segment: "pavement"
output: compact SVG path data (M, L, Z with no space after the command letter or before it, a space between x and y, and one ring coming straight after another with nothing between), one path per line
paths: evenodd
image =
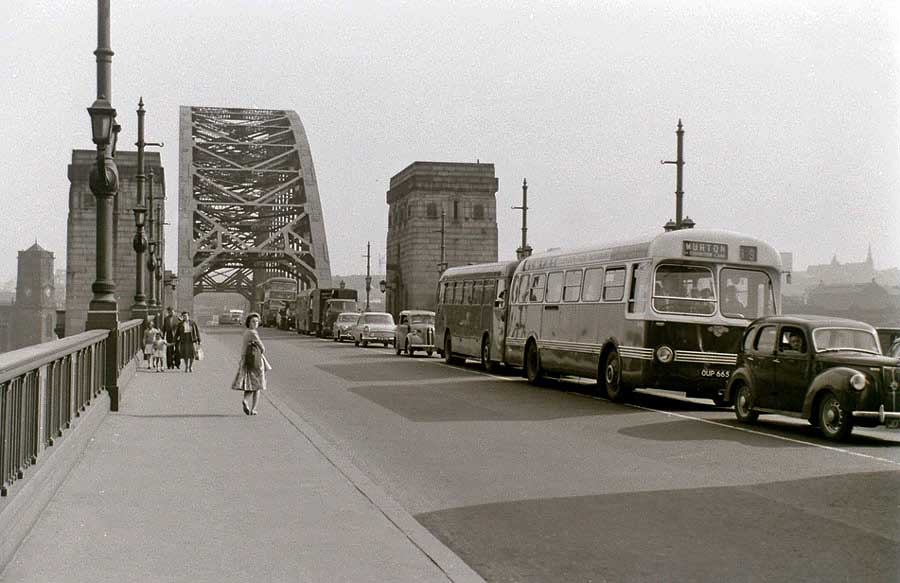
M1 575L0 581L18 583L56 581L125 582L187 581L194 582L266 581L339 582L477 582L484 581L418 523L354 465L338 444L328 442L270 391L263 392L257 416L246 416L241 409L241 393L229 389L236 358L215 335L204 335L205 360L195 364L193 373L174 371L156 373L140 369L128 387L120 412L107 414L84 453Z

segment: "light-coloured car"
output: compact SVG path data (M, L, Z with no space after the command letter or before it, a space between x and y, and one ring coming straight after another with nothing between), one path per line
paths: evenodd
M395 335L395 351L398 356L404 350L409 357L417 350L424 350L428 356L432 355L435 349L434 342L434 335L435 313L431 311L421 310L404 310L400 312Z
M384 312L363 312L358 317L357 321L352 330L354 344L357 346L361 345L365 347L372 342L382 343L385 347L393 343L395 335L395 324L391 314Z
M360 315L358 312L343 312L338 315L334 323L333 330L333 337L335 342L342 342L345 340L353 340L353 335L352 330Z

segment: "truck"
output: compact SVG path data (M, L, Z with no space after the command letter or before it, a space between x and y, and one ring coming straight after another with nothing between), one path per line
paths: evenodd
M356 311L357 290L344 288L313 288L299 291L295 304L295 311L296 327L298 334L308 334L323 337L331 337L333 324L339 312Z

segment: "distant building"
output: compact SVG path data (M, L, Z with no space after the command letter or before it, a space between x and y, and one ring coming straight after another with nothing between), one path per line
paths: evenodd
M36 241L31 247L18 253L18 267L16 301L14 305L14 312L7 322L7 329L11 340L9 349L16 349L57 339L54 330L55 325L56 307L54 281L54 254L42 248Z
M437 284L442 268L497 261L498 253L496 211L496 195L498 184L493 164L430 162L413 163L391 178L387 194L388 220L386 279L388 290L386 301L387 310L397 316L402 309L434 309ZM442 216L443 220L443 257L442 252Z
M829 264L811 265L807 267L807 276L813 284L822 284L826 285L870 282L875 278L876 274L870 245L865 261L854 263L839 263L836 254Z

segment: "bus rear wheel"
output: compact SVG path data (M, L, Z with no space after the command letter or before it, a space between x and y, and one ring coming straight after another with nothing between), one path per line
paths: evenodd
M631 392L630 388L626 386L621 377L621 362L617 350L613 349L608 354L604 362L602 378L603 387L608 398L615 402L621 402L625 400Z
M544 376L544 372L540 364L540 356L536 344L533 342L528 345L526 350L525 361L525 371L527 379L530 384L536 385L540 383Z
M482 368L486 371L490 372L494 371L496 367L494 363L490 360L490 339L487 335L482 339L481 352L481 362Z

